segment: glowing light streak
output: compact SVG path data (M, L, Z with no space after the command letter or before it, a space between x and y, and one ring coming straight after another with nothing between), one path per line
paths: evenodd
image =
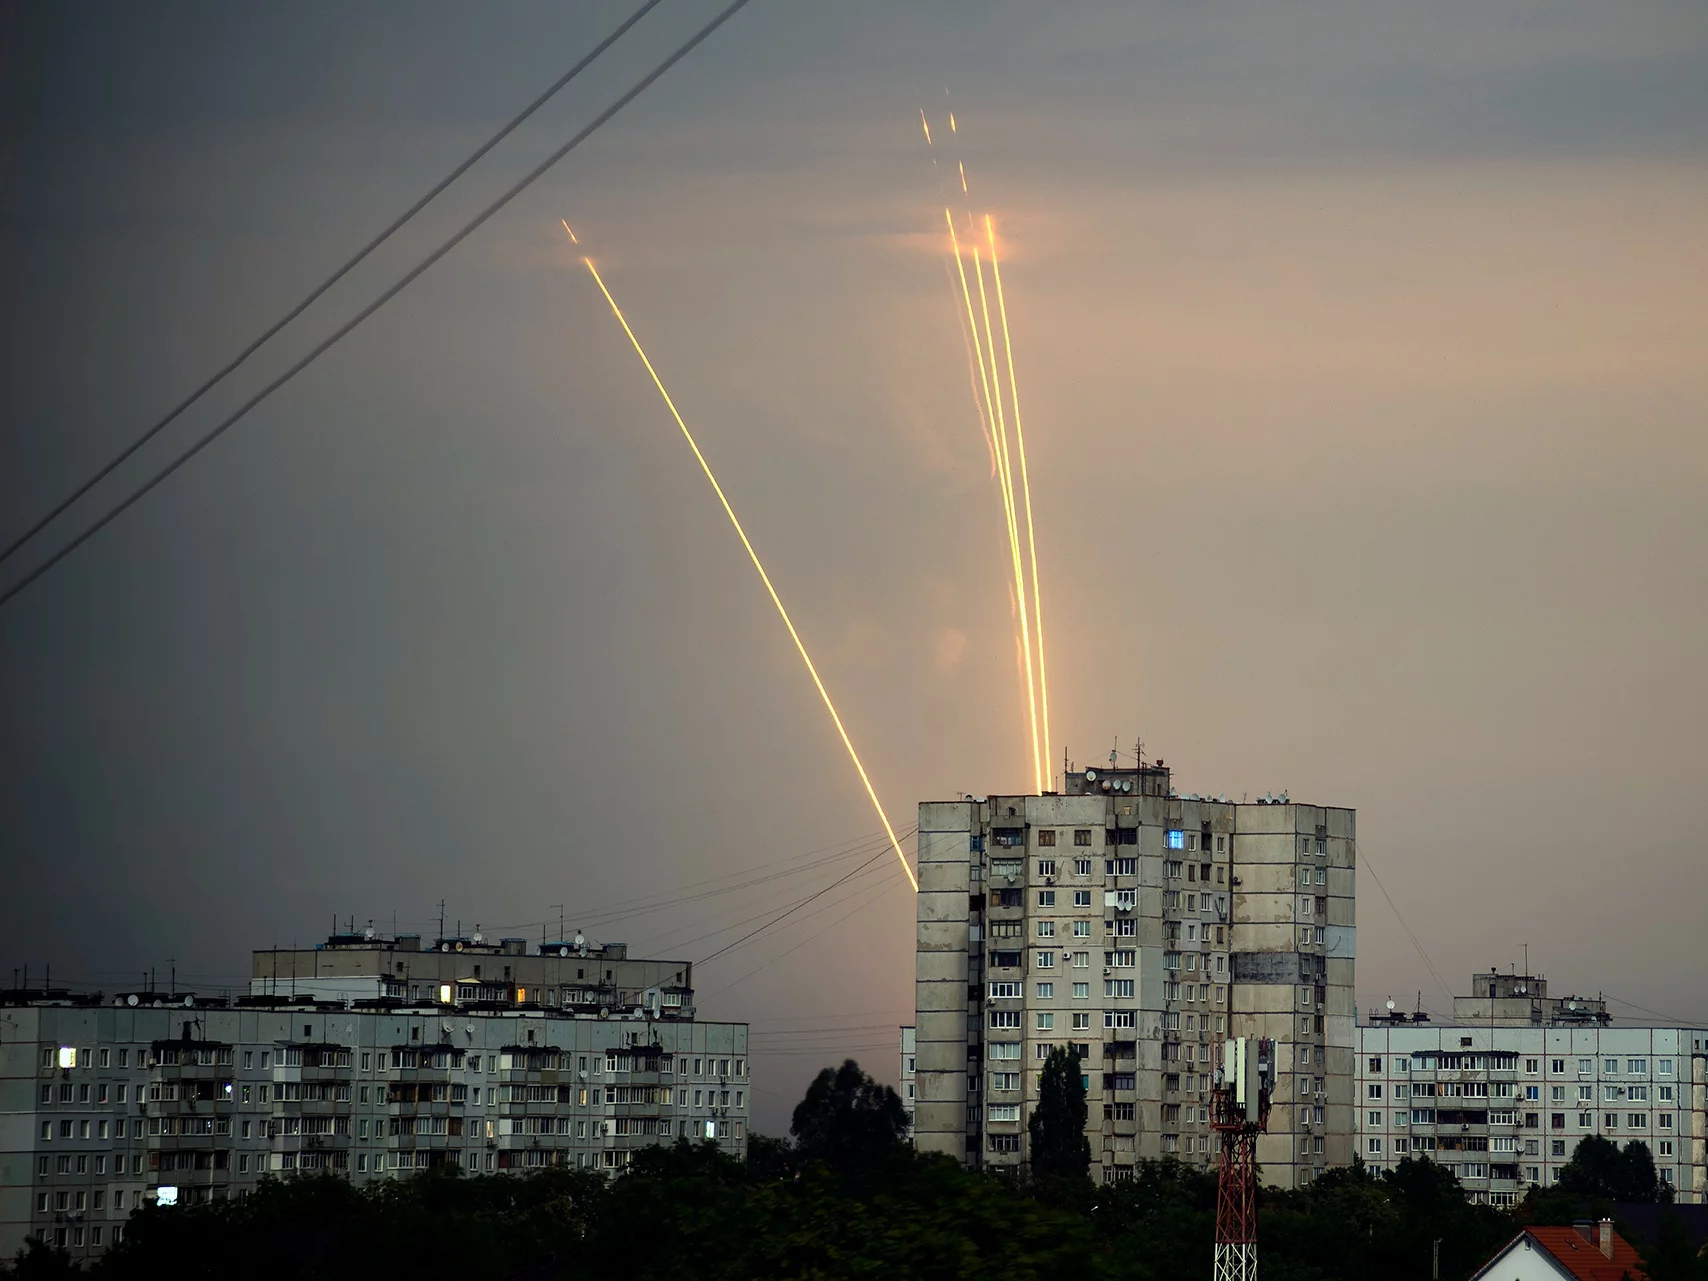
M963 194L968 194L968 185L965 171L964 162L958 162L958 167Z
M918 881L901 848L900 843L829 693L764 566L703 453L622 311L589 256L582 260L630 341L708 480L748 555L793 641L890 840L891 845L912 888L917 892ZM565 219L563 224L573 243L580 244Z
M1010 403L1015 424L1016 445L1020 460L1033 594L1033 617L1037 638L1039 697L1043 726L1043 761L1051 762L1047 671L1040 588L1027 460L1019 403L1011 339L999 266L999 259L992 219L986 215L986 227L1003 334L1010 386ZM1050 782L1054 783L1053 763Z
M1034 676L1023 563L1020 549L1011 457L1008 451L1006 425L1000 398L1000 380L996 370L996 356L992 325L979 248L974 244L972 251L978 283L988 349L991 353L992 383L996 390L996 420L1002 471L1003 498L1015 579L1015 587L1021 631L1021 643L1024 651L1028 712L1030 723L1035 789L1043 792L1042 760L1040 754L1037 697Z
M965 305L967 324L983 385L984 407L981 411L981 421L988 422L993 457L997 449L994 429L995 415L991 407L991 383L979 337L971 296L964 269L964 261L959 246L950 211L945 207L945 217ZM1000 461L997 465L1000 471Z
M955 117L952 110L949 115L949 121L952 134L957 132Z
M930 147L932 143L928 121L922 108L920 111L922 125L927 146Z

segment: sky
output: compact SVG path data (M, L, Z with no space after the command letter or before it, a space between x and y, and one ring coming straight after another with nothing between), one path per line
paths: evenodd
M872 857L878 821L740 543L558 222L567 217L630 317L771 572L899 831L922 800L1027 788L1031 774L1000 502L972 400L921 110L999 228L1034 500L1056 756L1098 765L1139 736L1185 791L1290 797L1359 811L1359 998L1443 1009L1476 969L1528 962L1562 990L1609 992L1622 1016L1708 1022L1702 954L1708 886L1699 816L1708 698L1708 359L1708 9L1681 3L941 3L757 1L363 327L0 612L0 964L111 991L152 967L202 991L242 984L250 948L319 940L337 917L401 930L518 933L570 928L695 962ZM0 540L7 542L264 328L622 20L619 4L1 6ZM773 930L696 969L703 1015L752 1021L760 1129L780 1132L813 1071L847 1053L893 1081L896 1026L912 1017L912 900L895 861L880 859ZM715 11L698 0L671 0L148 451L156 465L245 399L577 129ZM148 471L138 462L2 567L2 588Z

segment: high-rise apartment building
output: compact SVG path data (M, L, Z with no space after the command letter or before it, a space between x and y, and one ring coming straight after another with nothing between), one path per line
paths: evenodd
M1057 1045L1078 1048L1088 1089L1088 1138L1103 1179L1118 1180L1140 1159L1172 1155L1203 1166L1215 1161L1216 1137L1210 1123L1212 1079L1220 1046L1230 1036L1269 1037L1277 1043L1279 1100L1257 1155L1266 1182L1291 1188L1353 1158L1355 813L1350 809L1294 804L1285 795L1252 802L1176 793L1161 760L1135 769L1069 771L1062 794L973 797L919 805L914 1126L916 1145L986 1168L1015 1167L1027 1161L1027 1126L1043 1061Z
M1455 998L1452 1023L1435 1023L1426 1013L1374 1012L1360 1029L1357 1082L1359 1149L1366 1164L1378 1170L1421 1155L1453 1169L1473 1201L1511 1206L1532 1186L1552 1186L1582 1139L1593 1133L1623 1146L1637 1140L1648 1146L1660 1179L1683 1204L1708 1201L1708 1028L1610 1026L1604 1003L1597 998L1549 996L1545 977L1490 973L1474 976L1472 996Z
M737 1156L745 1150L750 1099L747 1025L696 1020L690 966L682 961L630 960L622 946L550 941L530 955L523 940L440 939L428 950L416 939L347 934L314 949L256 952L250 994L233 1002L159 991L93 996L56 992L0 992L0 1255L11 1255L33 1234L87 1259L116 1242L132 1209L154 1200L181 1204L243 1196L263 1174L333 1169L359 1182L444 1164L481 1173L559 1165L617 1171L638 1147L684 1138L710 1139Z

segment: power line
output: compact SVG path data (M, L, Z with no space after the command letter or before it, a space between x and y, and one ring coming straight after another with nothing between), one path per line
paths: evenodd
M10 601L171 475L276 390L282 387L419 277L624 108L749 2L735 0L573 136L363 309L142 484L1 595L0 607Z
M137 451L288 325L570 82L656 6L661 0L646 0L629 18L404 212L224 366L0 552L1 564Z
M867 869L889 851L887 847L851 872L801 900L750 933L703 958L698 964L702 965L730 951L762 933L816 899L852 879Z
M1604 995L1607 1000L1656 1017L1662 1018L1682 1026L1693 1026L1702 1021L1691 1019L1684 1019L1672 1014L1655 1010L1609 993Z
M1367 852L1362 852L1364 867L1368 871L1402 928L1410 939L1427 969L1435 979L1448 1000L1448 1008L1452 1009L1453 999L1451 990L1436 970L1419 940L1408 924L1376 874Z
M710 1000L730 990L760 971L780 961L806 944L813 941L851 918L880 899L891 882L886 882L862 892L870 895L873 888L877 892L851 911L804 938L782 953L767 960L736 979L700 999Z
M766 917L777 909L775 903L756 914L697 936L669 944L670 949L677 949L685 947L692 943L704 941ZM851 872L843 881L850 881L870 873L873 864L877 862L877 858L873 857ZM821 890L790 905L788 911L779 916L778 920L817 898L825 891ZM745 940L738 940L730 945L731 949L740 946ZM892 848L886 840L880 847L881 851ZM827 888L834 888L843 882L838 882ZM760 929L768 929L768 925ZM817 914L812 912L809 917Z

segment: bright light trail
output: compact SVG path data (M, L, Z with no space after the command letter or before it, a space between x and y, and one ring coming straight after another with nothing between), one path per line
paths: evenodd
M1040 590L1027 459L1020 413L1012 348L998 261L998 251L991 216L986 215L986 228L1004 339L1010 386L1010 403L1016 427L1016 444L1020 459L1034 604L1033 615L1037 638L1039 693L1043 725L1043 760L1050 765L1050 783L1055 783L1050 744L1047 680Z
M917 892L918 881L903 852L896 834L829 694L805 646L755 549L696 441L629 323L589 257L584 255L583 261L641 360L712 487L773 602L811 677L884 828L896 856L912 888ZM565 219L563 224L573 243L580 244Z
M988 349L991 353L992 381L996 391L997 429L1002 445L1003 497L1014 572L1023 651L1030 726L1035 789L1040 793L1044 790L1039 738L1038 713L1023 564L1019 544L1017 512L1013 489L1012 461L1008 450L1005 418L1002 409L992 326L979 247L975 244L972 250L978 282Z

